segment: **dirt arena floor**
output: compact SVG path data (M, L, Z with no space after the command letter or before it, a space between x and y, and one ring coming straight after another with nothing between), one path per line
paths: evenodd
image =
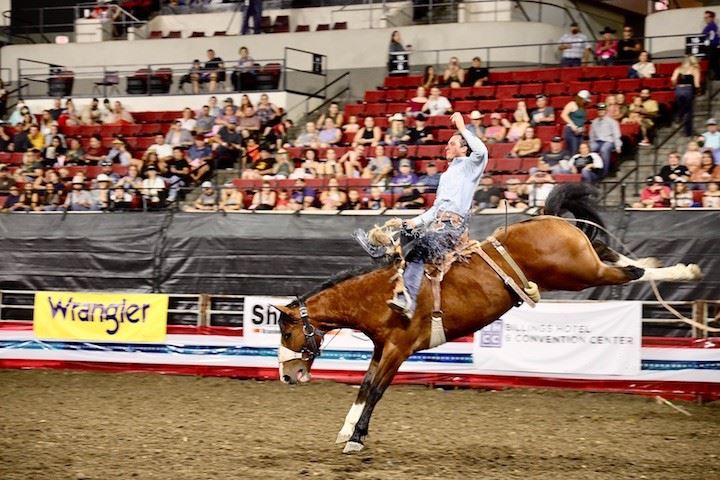
M292 388L276 382L138 374L109 374L45 371L0 370L0 478L4 480L107 479L399 479L649 479L720 480L720 403L700 405L678 402L693 415L689 417L651 399L634 396L556 391L510 390L506 391L444 390L402 386L392 387L376 409L365 451L350 456L341 454L341 447L333 442L357 390L352 386L323 382Z

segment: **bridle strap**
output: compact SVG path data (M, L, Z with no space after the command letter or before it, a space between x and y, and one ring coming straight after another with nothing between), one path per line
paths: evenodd
M298 297L297 299L299 306L299 312L303 327L304 342L299 353L281 345L278 351L278 355L280 363L296 359L311 360L321 356L321 352L320 347L317 341L317 336L324 337L324 332L318 329L311 324L307 306L302 298Z

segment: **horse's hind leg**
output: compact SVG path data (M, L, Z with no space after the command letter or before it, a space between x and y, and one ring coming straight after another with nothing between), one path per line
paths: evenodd
M660 261L653 257L648 257L635 260L629 258L612 249L603 242L598 240L592 240L592 246L602 261L617 266L622 267L631 265L642 268L657 268L662 266Z

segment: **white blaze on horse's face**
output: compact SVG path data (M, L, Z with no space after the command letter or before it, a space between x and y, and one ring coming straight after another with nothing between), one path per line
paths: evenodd
M308 383L311 379L310 370L314 359L308 357L307 353L303 353L303 349L305 338L303 331L302 324L291 317L285 307L275 307L282 312L279 324L281 336L281 344L278 349L279 375L280 380L286 384Z

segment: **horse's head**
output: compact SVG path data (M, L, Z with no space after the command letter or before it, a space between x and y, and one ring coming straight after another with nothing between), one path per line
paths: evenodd
M281 343L278 349L279 375L282 382L288 384L305 383L311 380L310 369L316 357L320 356L320 347L323 337L323 332L314 327L310 322L307 308L301 299L286 306L274 306L281 312L279 323L281 338Z

